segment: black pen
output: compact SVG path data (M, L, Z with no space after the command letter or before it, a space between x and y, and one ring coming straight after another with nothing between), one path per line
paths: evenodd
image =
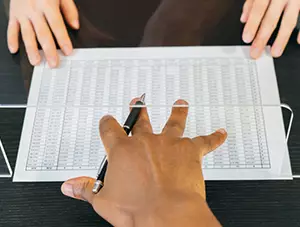
M93 193L98 193L99 191L103 186L104 179L106 172L108 163L107 160L107 156L105 155L100 166L97 176L97 178L92 189ZM138 118L142 107L133 107L129 115L124 124L123 128L127 135L129 135L136 122ZM143 105L145 104L144 99L145 101L145 94L144 94L139 98L141 99L134 104L135 105Z

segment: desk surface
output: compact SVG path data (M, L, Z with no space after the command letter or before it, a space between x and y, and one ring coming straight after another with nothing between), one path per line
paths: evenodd
M227 181L207 182L207 195L209 204L215 214L224 226L300 226L300 178L292 181ZM63 196L60 191L60 183L12 183L10 179L0 179L0 226L109 226L106 222L97 216L89 205L84 202L72 200ZM289 150L294 174L300 174L300 104L298 100L300 79L300 47L295 43L296 38L295 33L283 57L275 60L275 65L282 102L288 103L294 109L295 118L289 142ZM9 102L22 103L26 102L27 92L32 69L27 62L23 48L17 56L12 56L8 53L5 42L0 42L0 103ZM75 47L123 46L137 46L141 37L144 24L150 14L147 14L135 14L134 16L140 18L139 23L134 24L131 35L123 35L124 29L114 33L119 37L113 42L101 42L94 37L80 36L86 33L90 22L82 15L88 26L77 33L72 33L72 37ZM0 110L0 134L7 152L12 168L14 168L23 121L24 110ZM216 29L218 33L205 45L238 45L242 44L240 36L242 28L238 21L242 3L238 3L236 7L230 10L229 15L231 15L229 19L220 23ZM0 4L0 31L1 37L5 37L7 22L4 12L4 6ZM151 13L158 1L153 1L153 4L143 5ZM228 29L227 33L222 32L224 27ZM84 6L81 6L81 13L84 13ZM135 0L130 0L138 5Z

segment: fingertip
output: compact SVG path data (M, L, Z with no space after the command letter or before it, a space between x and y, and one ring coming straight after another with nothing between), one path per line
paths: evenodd
M228 135L226 130L223 128L219 128L221 129L216 130L213 134L217 136L218 139L216 141L216 147L213 148L214 151L217 147L218 147L222 145L226 140Z
M99 125L103 125L104 124L108 121L112 119L113 119L115 118L111 115L107 114L108 115L104 115L101 119L100 118Z
M35 55L29 56L30 63L34 66L39 65L41 60L40 54L38 52L34 54Z
M188 102L182 99L177 100L174 104L175 105L189 105Z
M80 28L80 24L78 19L76 19L72 21L71 24L74 29L78 30Z
M67 56L71 54L73 52L73 48L72 45L67 44L65 45L64 45L62 49L64 54Z
M255 47L251 48L250 52L250 56L254 59L258 59L261 55L261 50L259 48Z
M137 101L140 101L140 99L141 98L137 97L133 99L132 99L130 103L130 105L134 105Z
M54 68L58 67L58 61L59 63L58 57L50 57L47 59L48 63L48 64L50 68Z
M61 186L61 190L62 194L64 194L66 196L74 198L73 187L73 185L69 183L68 182L67 180L66 182L64 182Z
M95 179L88 177L84 177L86 176L82 177L79 177L70 179L64 182L61 186L61 191L64 195L72 198L81 200L86 201L92 204L93 199L94 195L92 191L93 186L95 181Z
M9 22L7 30L7 42L8 48L11 54L15 54L18 51L19 47L19 39L18 41L19 35L20 27L18 22L15 20L11 19Z
M277 58L281 56L282 55L282 51L277 47L276 46L272 48L271 51L272 57Z
M173 113L177 116L184 116L185 120L186 119L188 112L188 104L189 106L188 102L182 99L177 100L174 104L173 108L172 109L172 113ZM179 114L181 115L178 115Z
M79 21L78 17L79 19L78 11L76 5L74 1L62 1L61 5L61 9L64 15L66 20L70 26L74 29L79 29L80 25Z
M247 22L246 21L246 14L243 12L240 18L240 22L243 23Z
M251 34L249 32L245 31L244 30L242 38L244 42L248 44L252 42L253 38Z
M297 42L298 41L299 46L300 44L300 33L299 31Z
M18 45L13 44L15 45L9 44L8 43L8 48L11 54L13 54L17 53L18 49Z
M217 132L223 135L227 135L227 133L225 129L221 128L216 131Z

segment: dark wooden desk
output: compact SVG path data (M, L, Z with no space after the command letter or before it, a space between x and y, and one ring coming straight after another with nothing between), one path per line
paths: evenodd
M300 226L300 178L292 181L225 181L207 182L207 188L208 202L213 211L224 226ZM23 226L66 226L109 226L105 221L98 217L87 203L70 199L63 196L60 191L60 183L12 183L10 179L0 179L0 226L10 227ZM294 174L300 174L300 104L299 100L300 92L300 47L296 44L294 35L283 57L275 61L276 71L280 90L281 100L291 105L295 112L295 119L289 142L290 155ZM77 33L72 33L72 37L76 47L121 46L136 46L141 38L143 28L151 12L156 7L157 1L153 1L152 4L144 4L135 2L143 9L147 8L148 14L143 14L136 10L132 17L142 18L138 21L130 20L133 26L120 29L110 28L109 24L116 24L115 20L108 15L108 19L98 26L106 26L108 33L99 33L89 23L89 19L83 16L82 30ZM28 64L23 50L16 56L11 56L7 51L6 42L1 41L0 46L0 103L22 103L26 102L27 93L26 88L29 84L32 68ZM23 120L24 110L0 110L0 135L3 140L11 164L14 169ZM214 37L205 45L238 45L242 44L240 36L242 27L238 22L241 6L241 2L229 13L230 17L218 25ZM0 31L1 37L5 37L7 22L4 12L4 7L0 3ZM106 38L109 32L118 38L111 40ZM89 31L96 35L92 37L85 36ZM81 12L86 10L83 5Z

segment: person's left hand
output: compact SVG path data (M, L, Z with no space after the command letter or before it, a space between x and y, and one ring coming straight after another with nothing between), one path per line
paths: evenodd
M300 11L300 0L246 0L241 17L241 22L246 24L243 33L243 41L246 43L250 43L253 41L251 48L250 55L255 59L261 56L262 53L276 27L283 12L283 16L280 27L279 32L273 45L271 51L273 57L279 57L282 55L292 33L296 26ZM300 33L299 31L298 40L299 45L300 43Z

